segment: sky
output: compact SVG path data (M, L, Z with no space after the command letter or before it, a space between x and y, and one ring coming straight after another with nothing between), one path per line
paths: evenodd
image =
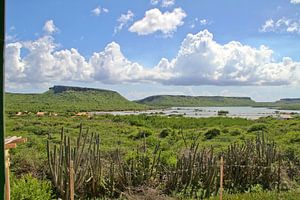
M6 10L5 85L6 91L33 93L43 92L53 85L68 85L116 90L130 100L140 99L151 95L167 94L198 95L248 96L257 101L273 101L287 97L300 97L300 0L228 0L224 1L210 0L89 0L53 0L49 1L37 0L6 0Z

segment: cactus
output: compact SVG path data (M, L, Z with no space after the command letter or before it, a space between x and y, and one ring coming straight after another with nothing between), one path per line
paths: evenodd
M196 139L188 150L180 156L179 155L178 160L176 166L165 171L166 175L166 179L165 186L167 193L172 193L172 191L178 192L182 192L190 197L203 198L209 197L214 190L217 191L219 187L214 187L217 180L218 171L217 164L217 157L213 153L213 148L199 150L199 144Z
M70 165L72 161L74 165L74 192L78 191L83 185L85 181L91 181L94 190L96 184L98 180L101 175L100 171L101 171L99 142L97 142L97 137L99 140L99 136L95 136L91 135L90 140L88 137L89 130L87 130L85 135L83 135L83 129L81 123L79 135L76 142L76 145L72 145L69 137L64 134L64 130L62 127L61 134L61 139L59 147L55 145L53 146L53 150L51 150L51 146L49 140L47 142L47 154L51 178L54 185L57 191L62 198L66 200L70 199Z
M236 143L231 144L227 150L215 155L213 147L209 148L200 148L199 140L200 135L191 138L192 143L182 134L185 147L183 153L177 156L177 162L174 166L170 166L161 162L161 152L159 144L156 146L153 152L146 146L146 136L144 135L142 144L136 148L136 152L131 158L124 160L119 146L121 142L118 140L118 147L111 155L111 161L104 166L101 161L100 140L99 135L89 134L88 129L84 135L82 125L80 125L80 132L75 144L71 144L71 139L64 134L64 128L61 132L61 140L59 145L50 145L49 139L47 142L47 150L50 173L52 181L60 196L64 199L70 199L70 164L74 163L74 191L79 195L82 190L85 194L79 197L89 198L99 197L99 195L106 195L113 198L117 198L125 192L143 187L162 188L166 194L176 193L180 193L188 197L199 199L208 198L213 194L217 194L219 187L219 166L218 161L222 155L224 159L224 188L229 192L242 192L247 190L256 184L261 184L264 189L274 189L276 185L279 191L280 188L280 175L281 171L279 154L275 143L267 140L263 134L258 135L256 139L244 141L242 144ZM275 168L278 162L279 167ZM103 170L106 165L107 169Z
M239 144L235 143L230 145L227 150L224 154L225 166L224 170L226 179L225 186L229 191L244 191L250 188L250 186L256 184L260 184L266 189L273 189L271 188L277 181L278 177L274 165L278 160L278 154L277 149L275 143L268 141L263 134L257 136L256 140L246 140L243 144Z

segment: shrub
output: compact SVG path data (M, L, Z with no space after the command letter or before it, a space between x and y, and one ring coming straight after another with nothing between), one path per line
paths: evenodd
M51 185L50 181L42 180L40 180L31 176L31 175L28 174L23 176L23 177L19 179L14 179L13 177L11 192L11 199L14 200L42 200L48 200L52 199L52 194Z
M251 126L248 130L248 132L261 131L268 129L266 128L268 127L264 124L258 123L259 124L255 124Z
M228 128L223 128L222 131L224 133L229 133L229 132Z
M205 136L205 138L209 140L210 139L212 139L217 136L221 134L219 133L222 131L218 130L220 129L214 128L209 130L204 134Z
M134 139L142 139L142 138L151 136L153 133L150 129L144 129L140 131L134 136Z
M172 131L169 129L164 129L160 132L159 136L160 138L164 138L171 134Z
M234 129L230 131L230 135L235 136L236 136L241 134L241 130L239 129Z

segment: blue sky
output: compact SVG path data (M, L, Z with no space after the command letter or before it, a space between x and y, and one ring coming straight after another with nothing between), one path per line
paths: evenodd
M263 101L275 100L284 97L300 97L300 0L270 0L260 1L232 0L222 1L200 0L189 1L179 0L127 0L79 1L59 0L46 1L30 0L26 1L12 0L7 2L6 18L6 90L16 92L42 92L52 85L61 84L113 89L130 99L136 99L155 94L221 95L232 96L250 96L256 100Z

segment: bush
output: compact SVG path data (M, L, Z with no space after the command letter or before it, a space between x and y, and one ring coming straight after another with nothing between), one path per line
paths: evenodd
M153 133L150 129L146 129L139 131L134 137L134 139L142 139L142 138L151 136Z
M264 124L258 123L260 124L255 124L251 126L248 130L248 132L261 131L268 129L266 128L268 127Z
M230 131L230 135L235 136L236 136L241 134L241 130L239 129L234 129Z
M218 130L220 129L214 128L209 130L204 134L205 136L205 138L209 140L210 139L212 139L217 136L221 134L219 133L222 131Z
M160 138L164 138L171 134L172 131L169 129L164 129L160 132L159 136Z
M12 184L11 193L11 199L14 200L48 200L52 199L51 181L41 180L34 178L30 175L28 174L19 179L16 179L12 178L13 182L12 180L11 186Z

